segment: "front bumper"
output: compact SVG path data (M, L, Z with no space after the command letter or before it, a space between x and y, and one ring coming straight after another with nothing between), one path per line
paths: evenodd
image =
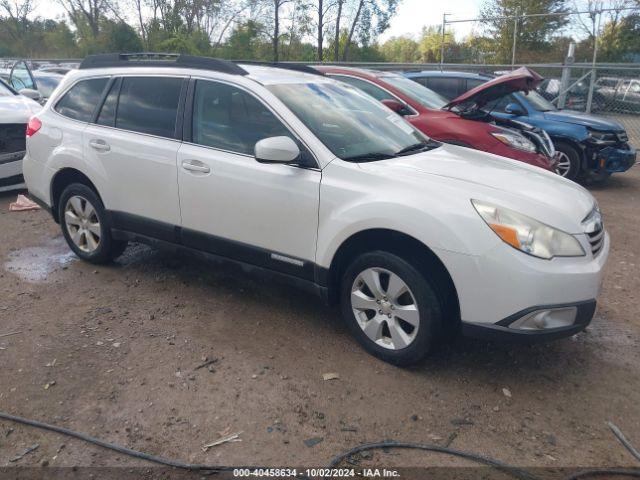
M468 335L497 338L512 337L514 333L520 338L527 337L545 339L571 335L584 328L593 314L596 300L600 292L604 269L610 246L609 234L605 232L603 247L593 255L586 235L576 235L587 254L583 257L558 257L551 260L544 260L527 255L502 243L480 256L465 255L438 249L436 253L450 273L458 295L463 331ZM553 315L543 319L528 319L523 317L545 309L554 309ZM558 309L577 307L570 319L567 313L557 313Z
M599 150L595 150L590 154L594 164L593 167L596 171L605 171L608 173L620 173L628 170L637 162L637 154L636 149L630 146L626 145L627 148L617 148L614 146L608 146Z
M0 153L0 191L4 191L12 189L23 188L24 186L24 178L22 174L22 167L24 152Z
M489 324L466 322L462 322L462 332L464 336L481 339L524 344L543 342L571 336L584 330L590 323L595 312L596 300L587 300L587 301L570 304L558 305L547 305L526 309L502 320L495 324ZM548 312L571 312L572 322L565 325L548 328L518 328L520 322Z

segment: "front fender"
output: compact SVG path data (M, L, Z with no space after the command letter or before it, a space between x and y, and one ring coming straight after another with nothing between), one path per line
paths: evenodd
M499 242L498 237L491 233L474 209L469 199L458 196L443 195L437 203L432 196L417 195L404 189L401 182L390 182L385 186L376 183L381 180L376 176L368 176L357 164L333 163L325 168L322 181L316 261L320 266L329 268L336 252L347 239L360 232L375 229L393 230L414 238L433 250L445 250L470 255L480 254L492 248Z

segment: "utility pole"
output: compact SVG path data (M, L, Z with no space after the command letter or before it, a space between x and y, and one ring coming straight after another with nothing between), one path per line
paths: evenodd
M513 42L512 47L512 68L515 64L516 52L517 37L519 14L519 7L516 7L516 10L514 20Z
M592 62L592 67L587 101L586 110L587 114L591 112L593 96L596 78L596 71L597 53L598 37L600 29L600 24L602 13L602 4L600 2L596 4L596 9L594 10L593 29L593 36L594 42Z
M563 65L562 73L557 106L559 109L563 109L565 106L567 93L569 89L571 80L571 66L575 60L575 50L576 44L572 41L569 46L568 52Z
M446 21L447 13L443 13L442 27L441 34L441 57L440 61L441 71L443 70L444 59L445 45L445 35Z

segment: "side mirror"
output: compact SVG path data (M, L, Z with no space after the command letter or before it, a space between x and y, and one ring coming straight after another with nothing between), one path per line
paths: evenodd
M411 110L403 103L394 99L385 99L381 101L381 102L390 109L399 115L403 116L411 114Z
M518 116L526 114L525 113L521 107L521 106L515 103L510 103L506 105L505 109L505 113L514 115Z
M22 95L38 102L40 101L42 97L40 93L36 90L28 88L24 88L18 91L18 93Z
M300 150L297 144L288 136L279 136L262 139L255 144L255 157L258 162L265 163L289 163L297 159L300 155Z

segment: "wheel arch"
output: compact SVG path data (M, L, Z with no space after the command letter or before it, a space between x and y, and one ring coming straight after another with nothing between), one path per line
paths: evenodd
M352 259L363 253L378 250L389 252L402 258L418 268L420 272L424 274L427 279L435 277L436 283L432 286L436 289L449 326L456 330L460 324L460 308L457 290L449 271L434 251L422 242L407 234L395 230L380 228L374 228L360 231L353 234L341 243L332 259L327 278L328 286L328 299L331 304L336 304L338 300L342 275Z
M103 201L95 185L85 174L74 168L67 167L60 170L55 174L51 182L50 193L52 214L55 221L59 223L60 219L58 213L59 206L58 204L61 194L67 186L73 183L79 183L85 185L93 190L101 201Z

